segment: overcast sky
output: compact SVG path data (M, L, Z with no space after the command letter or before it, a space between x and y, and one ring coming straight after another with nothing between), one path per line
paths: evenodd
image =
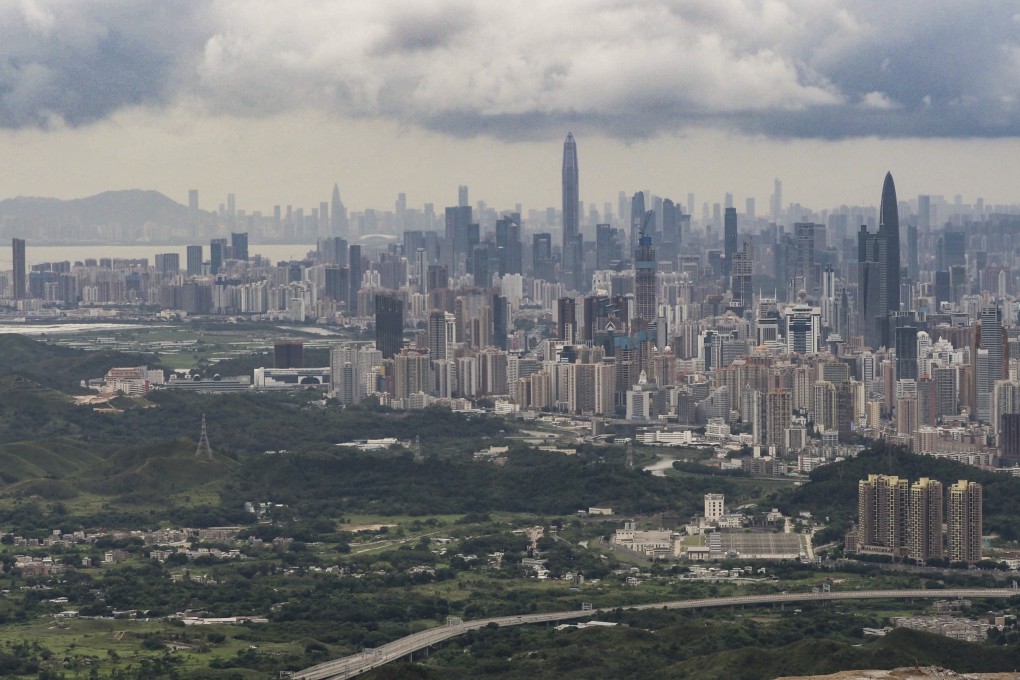
M275 202L310 208L327 199L335 180L349 209L392 208L397 191L406 191L409 206L453 204L460 183L494 207L558 205L562 140L571 129L578 143L582 200L615 205L617 191L645 189L684 201L694 191L697 203L722 201L724 192L757 197L759 214L765 214L774 177L784 179L784 199L817 207L878 202L884 172L893 171L901 199L926 193L1020 203L1016 180L1020 155L1020 1L930 0L555 0L358 0L285 2L265 0L9 0L0 4L0 195L83 196L109 189L153 187L185 203L188 188L199 188L203 208L214 209L232 190L240 208L270 210Z

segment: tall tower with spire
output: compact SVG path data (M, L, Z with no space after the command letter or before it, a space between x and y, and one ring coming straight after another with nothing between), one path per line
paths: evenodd
M572 135L569 131L563 147L562 176L562 217L563 221L562 262L563 280L572 288L577 289L583 263L581 256L582 250L579 228L579 176L576 144Z
M890 312L898 312L900 307L901 262L900 257L898 207L895 186L891 172L887 172L885 177L882 191L880 208L879 235L884 236L886 261L886 292L885 296L886 310Z
M341 200L338 184L335 183L332 192L330 211L331 227L332 236L346 237L348 233L347 224L347 212L345 207Z

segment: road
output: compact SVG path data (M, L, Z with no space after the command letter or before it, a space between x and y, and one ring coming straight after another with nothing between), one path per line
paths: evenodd
M314 666L294 674L293 678L303 680L343 680L462 634L494 624L498 626L508 626L586 618L598 613L615 609L576 610L489 618L463 622L456 622L410 635L377 648L367 649L361 653ZM635 610L658 609L689 609L829 600L860 599L961 598L1004 598L1020 595L1020 590L1003 588L997 589L896 590L874 591L841 591L810 593L783 593L672 601L634 605L624 608Z

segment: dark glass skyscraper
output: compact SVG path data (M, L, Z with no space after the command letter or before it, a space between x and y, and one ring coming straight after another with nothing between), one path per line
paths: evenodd
M376 348L382 352L383 358L392 358L400 352L402 342L403 322L403 311L404 305L401 299L395 296L377 295L375 299L375 324Z
M900 263L898 210L894 182L891 173L886 173L881 200L878 233L869 235L866 226L862 226L858 235L859 288L858 303L860 318L858 333L864 336L865 342L869 347L890 346L894 340L890 333L888 317L890 313L899 312L901 271Z
M568 133L564 143L562 167L562 217L563 223L562 260L563 281L573 288L577 288L583 266L581 242L579 238L579 174L576 145L572 133Z
M899 311L900 303L900 282L901 276L898 209L895 187L891 172L887 172L883 185L880 209L879 235L885 237L886 273L886 279L885 283L886 293L885 297L886 309L893 312Z
M26 264L25 243L24 239L12 238L12 261L13 265L12 278L12 297L15 299L26 299Z

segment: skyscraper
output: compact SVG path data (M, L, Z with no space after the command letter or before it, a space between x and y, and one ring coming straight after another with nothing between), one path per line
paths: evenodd
M936 479L922 478L910 486L908 552L908 556L922 564L932 558L942 558L944 553L942 535L943 511L943 484Z
M733 259L736 254L738 245L737 226L737 213L735 207L726 207L724 215L724 253L725 257L724 268L724 276L728 276L732 273Z
M13 267L12 276L13 280L12 285L12 298L17 299L26 299L26 264L25 243L24 239L12 238L12 259Z
M233 260L247 261L249 257L248 240L248 232L241 233L231 233L231 254Z
M641 233L645 219L645 208L644 193L639 191L635 193L631 201L630 232L630 238L629 245L632 250L638 248Z
M563 224L562 247L562 261L563 281L572 289L579 289L580 275L583 268L583 260L581 254L581 243L579 239L579 174L576 145L572 133L568 133L563 148L562 171L562 216Z
M947 557L954 562L976 563L982 559L982 484L961 480L951 486L949 490L946 519L948 546Z
M203 247L200 245L189 245L186 249L187 276L199 276L202 274L203 254Z
M352 316L357 316L359 311L358 306L358 293L361 289L363 272L361 245L350 245L348 258L349 268L349 273L348 278L350 289L347 299L348 303L348 313Z
M891 173L887 173L883 187L880 210L880 222L877 234L869 234L866 227L862 225L858 237L859 287L859 310L860 316L859 333L863 335L868 346L875 348L881 345L890 346L893 341L890 335L888 316L892 312L898 312L900 307L900 283L901 279L898 212L895 189Z
M346 209L341 201L338 184L334 183L331 200L330 215L332 236L346 236L348 228Z
M635 252L634 261L636 316L649 323L655 322L657 307L656 292L656 254L652 244L652 236L643 233L639 238L639 244Z
M403 324L403 300L395 296L377 295L375 299L375 325L376 349L381 350L383 359L391 359L400 352L402 342Z
M886 310L894 312L899 311L900 301L900 281L901 277L898 209L895 187L891 172L887 172L883 185L880 208L879 235L885 237L886 265Z

